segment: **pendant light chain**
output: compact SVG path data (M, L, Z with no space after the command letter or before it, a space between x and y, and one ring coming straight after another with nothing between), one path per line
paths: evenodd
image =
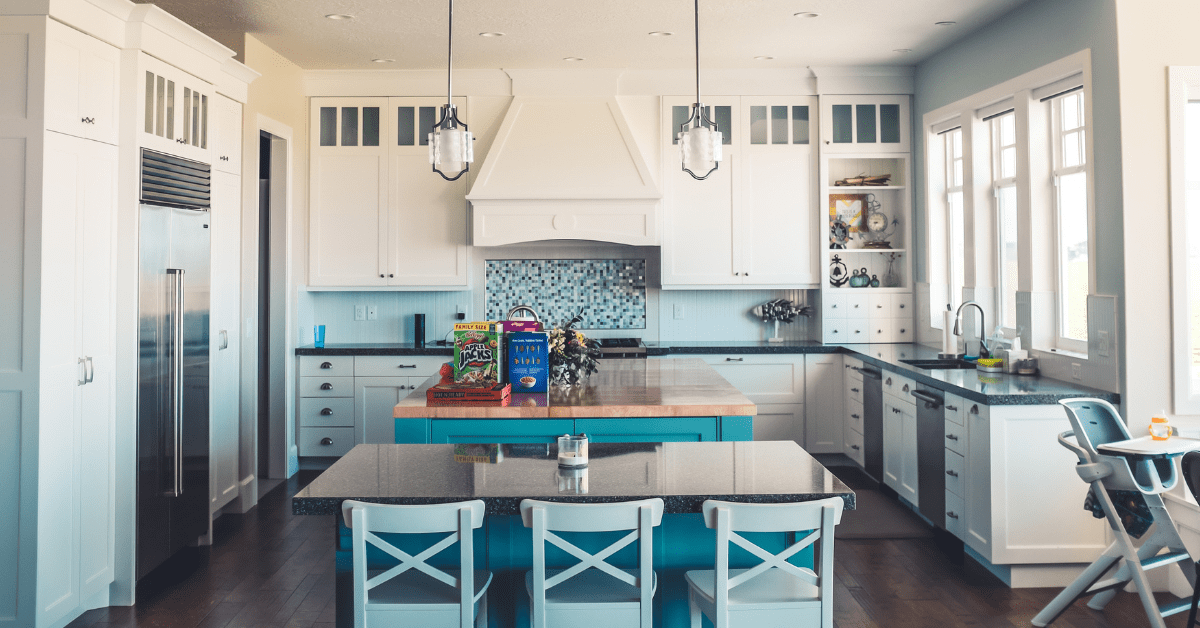
M694 37L695 47L696 98L695 103L700 103L700 75L699 52L699 38L698 15L698 4L699 0L694 0L694 17L695 39Z
M694 0L694 30L696 97L689 117L681 126L677 137L680 148L683 171L697 180L704 180L718 169L721 158L722 135L717 126L709 116L700 98L699 5L699 0Z
M453 52L453 0L449 0L448 49L447 104L452 103L452 74Z
M452 102L453 86L453 0L448 0L447 100L441 109L441 116L429 134L429 158L433 171L448 181L455 181L468 171L473 158L473 139L468 126L457 118L456 109ZM455 173L451 176L446 172Z

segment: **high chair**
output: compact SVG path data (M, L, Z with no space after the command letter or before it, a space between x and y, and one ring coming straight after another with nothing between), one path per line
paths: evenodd
M1058 435L1059 442L1078 456L1077 474L1087 483L1094 499L1102 508L1115 540L1096 561L1089 566L1032 620L1034 626L1044 627L1054 621L1076 600L1086 596L1093 596L1087 607L1101 611L1119 589L1132 582L1136 588L1151 625L1156 628L1166 628L1163 618L1189 609L1190 599L1181 599L1159 606L1155 600L1145 571L1177 563L1193 587L1196 581L1196 570L1160 495L1174 488L1179 480L1173 459L1200 447L1200 441L1174 437L1158 442L1148 436L1132 439L1114 407L1106 401L1090 398L1061 400L1073 429ZM1154 521L1150 535L1137 548L1126 531L1109 494L1109 490L1136 491L1142 495ZM1113 567L1118 568L1109 579L1100 580ZM1074 435L1076 443L1067 440Z

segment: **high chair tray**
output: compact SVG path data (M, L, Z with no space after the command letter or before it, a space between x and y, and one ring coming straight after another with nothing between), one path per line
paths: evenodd
M1100 445L1096 447L1097 452L1103 454L1129 456L1145 459L1168 458L1179 456L1193 450L1200 449L1200 439L1183 438L1174 436L1166 440L1154 440L1150 435L1142 437Z

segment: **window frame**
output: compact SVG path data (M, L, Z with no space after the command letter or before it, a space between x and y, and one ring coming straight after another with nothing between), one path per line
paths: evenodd
M1200 103L1200 66L1169 66L1168 71L1168 94L1169 190L1171 257L1172 366L1174 414L1200 414L1200 387L1193 388L1191 384L1192 374L1190 355L1194 344L1200 344L1200 338L1193 338L1188 320L1189 293L1200 289L1196 286L1200 279L1200 268L1189 268L1187 259L1189 220L1200 220L1200 215L1189 216L1187 209L1188 186L1187 175L1188 150L1187 141L1187 110L1189 103ZM1200 159L1200 150L1193 158Z
M1018 148L1020 137L1015 131L1016 121L1015 108L996 114L987 120L990 134L991 181L996 243L996 257L994 261L996 294L995 306L997 323L1008 338L1015 337L1018 325L1014 320L1012 326L1006 325L1003 316L1006 309L1006 289L1004 261L1005 239L1005 223L1001 207L1001 192L1011 187L1014 191L1014 204L1017 184L1016 167L1015 161L1020 152ZM1010 176L1004 176L1003 167L1003 151L1009 148L1015 151L1013 171ZM1012 144L1004 144L1001 126L1005 118L1011 118L1014 129ZM1016 285L1011 286L1014 302L1019 288L1019 271ZM1018 225L1018 252L1015 260L1019 269L1021 265L1019 250L1020 229ZM1018 208L1014 207L1016 221L1020 221Z
M1055 309L1053 327L1054 349L1085 355L1088 351L1088 338L1078 339L1067 336L1064 329L1065 311L1067 301L1065 268L1063 264L1064 254L1062 245L1065 227L1062 215L1060 180L1063 176L1083 174L1086 204L1084 210L1088 223L1084 227L1087 236L1088 258L1088 297L1092 294L1094 286L1091 224L1092 220L1094 201L1092 193L1091 161L1088 157L1090 142L1090 131L1087 121L1087 111L1090 101L1083 86L1046 98L1049 109L1050 164L1053 187L1051 199L1055 231L1053 244ZM1079 115L1080 125L1067 131L1062 128L1063 101L1077 95L1083 99ZM1073 166L1063 166L1063 141L1066 135L1077 131L1081 133L1082 143L1079 149L1079 163ZM1087 316L1085 299L1085 322Z
M945 167L944 178L945 182L944 201L946 231L945 233L946 294L948 303L954 311L962 304L965 284L965 256L966 252L965 225L966 200L965 195L965 184L968 174L965 169L965 146L963 142L963 129L960 127L944 132L943 144ZM956 236L962 239L964 245L962 257L956 259ZM959 215L955 216L955 208L952 199L954 195L958 196ZM962 175L955 185L956 163L961 164L958 172ZM957 137L959 154L956 158L952 148Z

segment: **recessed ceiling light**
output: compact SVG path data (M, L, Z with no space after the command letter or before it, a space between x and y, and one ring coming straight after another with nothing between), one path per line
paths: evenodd
M955 21L939 21L934 23L936 24L934 25L943 26L950 26L955 25L958 23Z
M775 58L772 56L755 56L754 59L757 60L772 60Z
M328 19L335 20L349 20L354 19L354 15L344 14L328 14L323 17Z
M658 36L662 37L667 36L672 36L673 34L672 32L662 31L654 31L647 34L654 36Z
M815 12L799 12L794 14L794 17L803 18L814 18L819 17L820 14Z
M567 57L563 58L564 61L575 62L583 61L584 59L583 58L575 57Z
M485 37L500 37L504 36L504 33L498 32L481 32L478 36Z
M902 54L904 53L908 53L912 52L912 49L904 48L897 48L899 49L894 49L893 52Z
M377 63L391 63L395 62L395 59L385 58L375 58L377 59L372 59L372 62Z

